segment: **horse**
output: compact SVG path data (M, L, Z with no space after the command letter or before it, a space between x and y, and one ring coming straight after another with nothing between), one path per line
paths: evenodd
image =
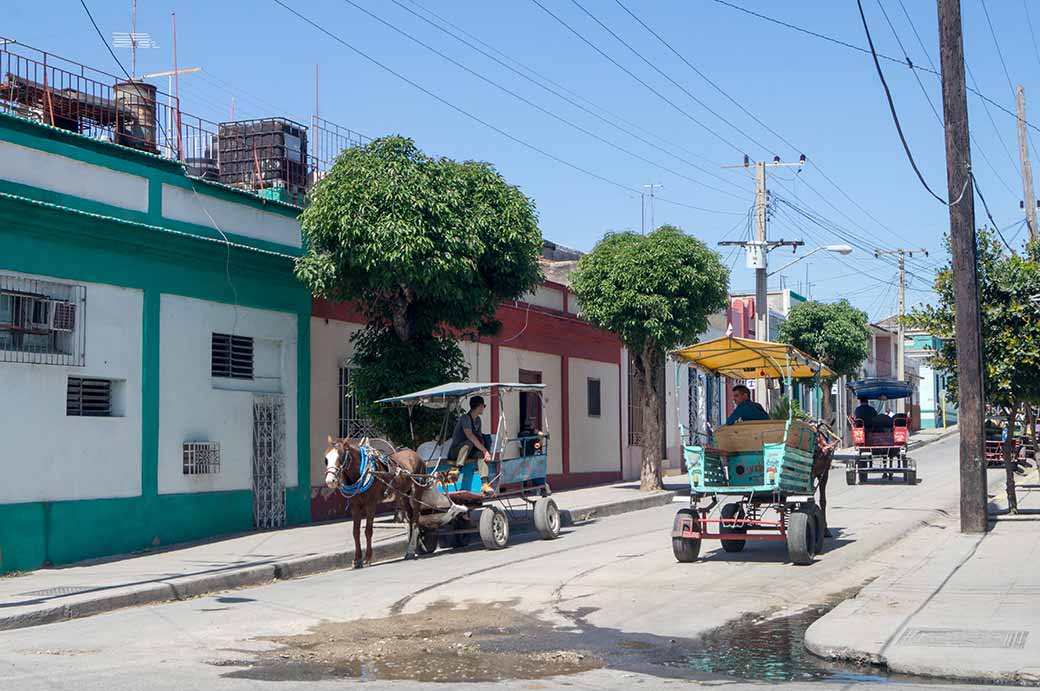
M419 531L418 522L422 495L426 487L414 478L426 474L425 464L415 451L403 449L387 456L370 449L363 451L360 446L348 438L335 439L329 435L324 456L326 470L325 481L328 488L353 487L356 491L348 497L353 527L353 536L355 547L353 567L357 569L372 563L372 546L373 524L376 508L392 495L396 497L398 509L405 517L409 526L409 546L405 559L415 558ZM366 521L365 531L366 547L363 558L360 541L360 526L363 516ZM373 465L369 472L369 480L363 475L363 452Z
M820 421L815 424L816 437L814 447L812 473L812 477L816 483L819 494L819 505L823 519L824 537L832 537L826 518L826 508L827 504L826 491L832 460L839 440L834 435L827 423Z

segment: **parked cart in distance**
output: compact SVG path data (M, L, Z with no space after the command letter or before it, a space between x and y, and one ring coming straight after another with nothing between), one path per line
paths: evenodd
M907 382L883 378L872 378L850 383L849 388L857 399L880 404L875 416L849 416L853 443L856 453L855 458L847 464L846 481L849 486L864 482L872 475L880 475L887 480L899 475L906 484L915 485L917 481L917 470L915 461L908 455L909 431L909 420L907 414L894 412L890 416L886 410L891 401L910 398L912 391L911 385Z

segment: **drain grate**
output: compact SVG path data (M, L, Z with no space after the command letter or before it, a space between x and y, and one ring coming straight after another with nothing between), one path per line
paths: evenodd
M899 639L898 644L910 646L955 647L972 648L1023 649L1030 632L1021 630L997 630L934 628L907 628Z
M22 593L18 596L52 597L57 596L72 595L97 589L97 586L60 586L41 590Z

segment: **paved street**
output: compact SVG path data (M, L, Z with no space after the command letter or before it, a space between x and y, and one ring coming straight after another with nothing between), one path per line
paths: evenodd
M801 651L801 633L814 615L780 619L813 605L832 603L880 573L895 550L885 548L923 522L939 525L956 500L956 436L917 450L921 484L847 487L840 469L832 474L830 516L836 538L812 567L785 564L786 549L779 543L750 543L744 554L726 554L707 545L698 564L680 565L672 558L668 530L677 504L616 516L568 530L557 542L542 542L524 534L505 551L440 552L417 563L388 562L360 571L340 571L181 602L130 609L91 618L0 633L0 676L17 689L75 689L276 688L344 687L353 673L372 680L365 688L409 688L418 680L437 680L441 674L482 683L503 676L502 688L542 688L566 683L581 688L656 686L671 680L722 680L721 669L760 678L793 679L826 676L826 666L816 668ZM371 664L352 665L347 658L357 650L365 650ZM577 672L538 682L507 678ZM850 670L836 670L834 679L849 683L857 680ZM692 639L735 620L701 644ZM782 662L767 666L756 664L772 653ZM752 614L772 620L754 626ZM790 649L799 660L783 663Z

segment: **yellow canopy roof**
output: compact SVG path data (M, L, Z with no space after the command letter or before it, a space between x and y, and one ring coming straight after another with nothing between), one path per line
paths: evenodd
M818 374L825 377L832 376L832 372L824 366L793 346L732 337L724 337L680 349L673 353L677 358L717 374L736 379L782 379L788 377L788 366L791 378L806 378Z

